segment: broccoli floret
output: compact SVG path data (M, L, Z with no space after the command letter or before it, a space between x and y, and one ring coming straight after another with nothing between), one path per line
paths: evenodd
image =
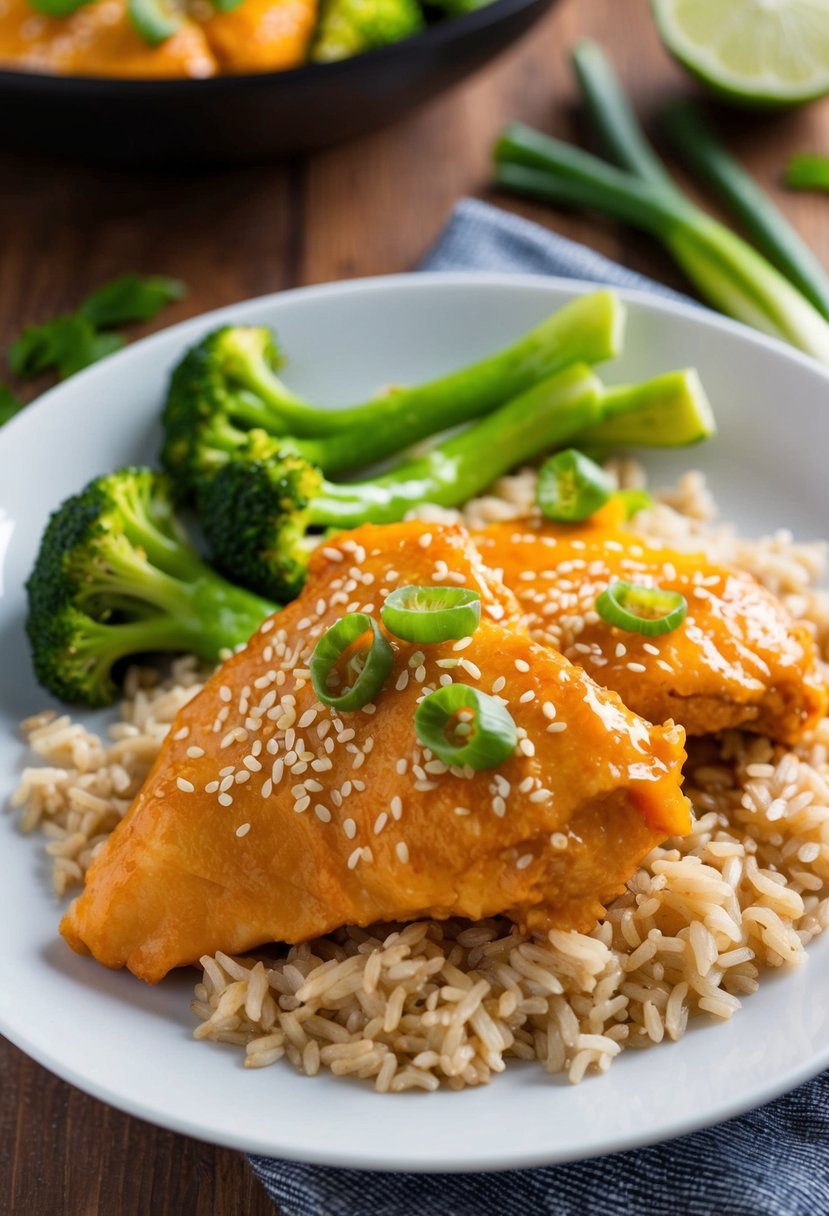
M244 442L249 429L260 426L275 436L290 430L292 408L298 401L276 375L283 361L272 333L264 327L226 326L214 332L190 349L173 373L163 415L165 437L162 453L163 466L173 475L178 498L187 497Z
M223 651L243 645L277 605L225 581L202 561L185 537L173 513L171 485L168 477L143 468L126 468L92 481L82 492L63 503L49 520L27 588L29 605L27 628L37 680L61 699L97 706L111 702L117 694L117 664L131 655L164 651L191 651L209 662L218 660Z
M261 431L252 431L245 444L203 488L199 498L199 513L214 564L229 578L263 595L292 600L304 584L310 547L305 534L313 521L312 502L324 485L320 471L303 458L281 449L278 442Z
M343 59L407 38L423 29L425 24L423 15L417 0L325 0L323 6L311 55L314 62L329 62Z

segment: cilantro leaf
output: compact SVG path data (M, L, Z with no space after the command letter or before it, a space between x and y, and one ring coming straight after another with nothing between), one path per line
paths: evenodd
M0 383L0 427L8 421L23 408L23 402L17 399L9 387L4 384Z
M124 324L151 319L167 304L181 298L185 289L183 284L178 280L164 276L140 276L136 274L127 274L114 280L95 291L80 305L78 312L97 329L108 328Z

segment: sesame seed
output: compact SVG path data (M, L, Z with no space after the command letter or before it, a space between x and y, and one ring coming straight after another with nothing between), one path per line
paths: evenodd
M229 774L225 775L220 784L219 788L221 792L226 792L234 783L234 777L233 772Z
M232 805L234 799L227 793L223 792L218 795L218 803L223 806L228 807Z
M456 668L462 661L461 659L453 658L444 658L436 661L437 668L446 669Z
M314 807L314 813L320 821L326 823L330 822L332 817L329 809L322 804L318 803Z
M186 753L186 757L194 759L202 757L205 753L203 748L196 746L192 746L187 749Z
M352 839L356 836L357 826L355 821L351 818L347 818L343 822L342 826L347 838Z
M333 766L332 761L326 757L322 757L311 760L311 767L314 772L323 772L331 770Z
M252 772L257 772L261 770L262 766L259 760L258 760L251 754L244 756L242 763L246 766L245 767Z
M409 862L409 851L406 842L402 841L398 841L395 847L396 854L401 863L406 864Z
M637 662L629 662L625 665L629 671L636 673L645 673L647 669L645 665Z
M394 795L390 802L390 810L395 820L400 820L403 809L402 800L399 795Z
M453 678L447 673L443 673L439 678L439 685L444 688L453 684Z
M248 821L238 827L236 830L236 836L241 838L247 834L250 830L251 825Z
M567 724L563 722L552 722L546 729L548 733L559 733L565 731L567 728Z
M481 679L481 674L480 669L470 660L462 658L459 665L474 679Z
M343 798L350 796L352 789L352 781L346 781L341 788L341 794Z
M459 652L463 650L471 644L473 640L472 636L467 636L456 641L453 646L453 651Z
M419 683L423 683L426 677L426 667L421 663L416 669L414 673L415 680Z
M354 788L361 792L365 792L366 786L364 782L355 778L353 781Z
M533 787L535 783L535 778L528 776L519 784L518 789L520 793L528 793Z
M506 678L502 675L495 680L492 685L492 693L498 693L503 690L506 684Z
M184 726L174 733L173 738L176 740L181 740L185 739L189 736L190 730L189 726Z
M249 780L251 775L247 769L241 769L236 772L235 777L235 784L243 784Z
M327 737L324 741L324 749L327 754L331 754L335 749L335 744L333 738Z
M455 806L454 811L455 815L460 816L466 816L471 813L469 809L465 807L461 806Z
M360 847L354 849L348 859L347 865L349 870L353 870L359 862L362 856L362 848Z
M177 779L177 788L183 792L190 793L195 792L195 788L192 782L180 776Z
M545 787L541 787L530 794L529 801L533 803L539 803L549 801L553 796L551 791Z
M643 645L643 649L645 652L654 656L658 656L660 652L656 646L646 641Z
M418 650L418 651L413 652L408 661L409 668L418 668L425 662L425 655L423 651Z
M396 766L396 770L397 774L402 775L406 773L408 765L407 759L402 758L397 761Z
M331 561L340 563L344 561L344 554L338 550L332 547L324 547L322 550L323 555Z
M545 701L542 706L542 712L546 718L551 720L555 718L556 714L556 707L551 701Z
M353 759L352 765L352 769L356 770L360 768L363 764L365 760L365 754L362 752L357 752Z
M424 532L419 538L418 543L420 547L424 549L428 548L432 540L432 532Z
M530 671L530 664L524 660L519 658L514 661L514 666L519 672L526 673Z
M432 790L438 788L437 783L432 781L423 780L419 780L414 783L413 787L416 791L423 792L427 792Z
M528 853L521 856L516 863L516 867L521 870L526 869L532 862L534 860L533 855Z
M206 784L205 789L205 793L211 794L217 791L219 787L219 781L214 780Z
M618 642L615 648L615 657L620 658L625 656L627 652L627 649L624 643Z
M309 807L311 803L311 798L307 794L296 801L293 807L294 813L304 813Z
M266 634L270 632L273 628L275 623L274 618L270 618L265 621L261 627L260 631L262 634Z
M263 784L260 792L262 797L266 799L270 797L272 792L273 786L272 780L268 777Z
M528 703L534 700L536 695L533 689L528 690L519 697L519 703Z
M550 842L553 848L560 850L566 848L568 844L568 837L563 833L558 832L552 834L550 837Z
M535 746L529 738L524 738L519 741L518 747L524 756L533 757L535 754Z
M271 776L274 785L280 784L284 771L284 762L281 758L277 758L273 763Z
M304 785L306 790L317 793L323 790L323 785L312 779L306 779Z
M496 795L492 800L492 809L496 816L501 818L504 817L506 810L506 803L504 799L501 795Z
M376 819L373 830L375 835L378 835L383 829L388 821L388 814L385 812L381 812Z

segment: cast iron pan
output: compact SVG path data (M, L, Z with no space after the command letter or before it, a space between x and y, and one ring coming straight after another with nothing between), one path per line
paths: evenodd
M405 41L344 61L267 74L222 77L205 80L135 81L0 71L0 147L111 163L172 166L259 161L328 145L367 132L389 122L478 69L529 29L555 0L495 0L490 6L458 18L444 20Z

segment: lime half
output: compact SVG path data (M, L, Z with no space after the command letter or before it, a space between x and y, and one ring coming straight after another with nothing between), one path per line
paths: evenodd
M750 105L784 106L801 103L829 93L829 0L650 0L662 41L680 62L717 93Z

